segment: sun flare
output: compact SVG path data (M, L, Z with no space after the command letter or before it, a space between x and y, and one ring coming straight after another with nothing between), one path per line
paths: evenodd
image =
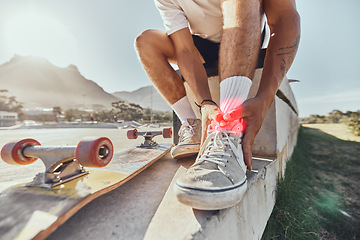
M32 55L46 58L56 64L61 66L65 66L76 62L78 51L75 37L70 33L66 26L48 17L34 14L28 14L24 15L14 16L5 23L4 33L6 49L14 54L25 55Z

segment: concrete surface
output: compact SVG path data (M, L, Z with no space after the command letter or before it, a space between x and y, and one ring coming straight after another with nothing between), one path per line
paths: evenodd
M143 239L149 223L156 211L173 177L179 166L183 164L187 167L191 164L191 160L178 162L172 159L168 155L152 165L147 170L136 177L119 188L99 198L88 204L51 235L47 238L52 240L73 239L87 239L91 240L100 239L127 239L132 240Z
M260 239L266 225L266 223L275 203L275 193L278 165L274 159L254 159L254 172L248 172L248 189L242 201L234 207L216 211L203 211L192 209L178 202L173 191L173 185L176 179L186 171L186 168L180 167L176 174L148 228L144 239L148 240L161 239L206 239L213 240L224 239L228 240L249 239Z
M282 93L281 98L276 96L269 110L262 127L255 140L253 151L253 155L267 158L259 160L254 160L254 168L257 172L248 172L248 180L250 183L243 199L240 203L231 208L218 211L200 211L189 208L177 202L176 198L173 192L173 186L175 179L187 170L183 168L180 168L173 180L150 224L145 236L145 240L164 239L235 239L245 240L252 239L260 239L270 216L276 200L276 186L278 177L283 177L285 172L287 160L291 157L294 148L296 144L298 130L300 125L296 110L297 106L288 81L285 77L281 87ZM250 93L250 97L254 96L257 87L255 83ZM261 74L261 69L256 72L258 78Z

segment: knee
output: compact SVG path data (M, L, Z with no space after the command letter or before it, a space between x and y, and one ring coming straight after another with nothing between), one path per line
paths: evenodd
M151 50L151 44L154 37L154 30L145 30L136 37L135 42L135 47L136 49L139 53L145 50L150 48Z

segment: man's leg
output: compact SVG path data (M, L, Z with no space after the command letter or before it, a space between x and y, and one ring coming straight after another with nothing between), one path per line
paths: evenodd
M236 76L244 76L252 79L255 71L258 55L260 49L261 35L261 23L262 13L260 0L221 0L220 2L223 14L223 33L219 55L219 67L220 79L221 81L229 77Z
M146 30L137 37L135 44L141 62L148 76L160 93L168 103L171 106L186 95L185 89L182 81L178 75L171 66L170 63L176 63L176 59L174 46L171 40L166 33L167 32L156 30Z
M173 148L171 153L174 158L180 158L195 154L199 151L200 143L200 121L196 119L196 116L192 109L188 99L186 93L183 83L176 71L171 67L170 63L176 63L176 59L174 46L171 40L166 33L167 32L156 30L147 30L138 36L136 40L136 48L142 64L150 79L161 94L178 116L182 123L179 133L179 145Z
M261 40L261 23L264 15L263 10L263 0L221 0L221 5L224 18L223 27L224 31L220 53L220 70L221 80L220 87L221 91L220 98L220 108L223 113L227 113L237 108L240 109L242 104L247 98L251 85L255 70L260 49ZM251 156L249 159L249 151L251 154L251 149L252 143L248 142L242 141L242 149L244 153L244 160L250 170L251 168ZM253 128L249 123L248 129ZM248 136L243 138L246 140Z
M261 19L262 13L260 0L221 0L221 6L223 14L223 34L222 41L220 46L219 59L220 86L221 90L220 109L225 113L241 105L246 99L251 86L251 81L254 75L260 48L261 30Z
M224 127L216 126L209 127L208 136L201 149L195 164L189 169L185 175L177 180L175 191L178 198L182 203L192 206L193 208L209 210L225 208L233 206L241 200L247 188L246 175L246 168L243 157L241 144L244 125L241 121L236 121ZM219 62L220 66L220 109L223 113L232 110L242 104L246 99L251 86L251 79L254 75L260 44L261 26L260 19L261 13L259 0L222 0L221 5L223 13L224 25L224 29L222 40L220 45Z

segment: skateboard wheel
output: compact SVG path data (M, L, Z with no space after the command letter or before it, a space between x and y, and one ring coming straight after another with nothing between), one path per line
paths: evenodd
M113 154L113 145L111 141L105 137L96 139L82 140L78 145L75 150L75 157L79 163L87 167L103 167L107 165L111 161Z
M32 163L36 161L38 158L34 157L30 157L24 156L23 151L26 147L31 146L37 146L41 145L37 140L28 138L30 139L24 139L17 142L15 142L9 143L4 146L1 151L1 157L6 163L16 165L27 165Z
M132 129L134 130L128 130L127 133L127 138L130 139L137 139L137 131L138 133L137 129Z
M165 128L162 130L162 134L164 138L172 138L172 128Z

